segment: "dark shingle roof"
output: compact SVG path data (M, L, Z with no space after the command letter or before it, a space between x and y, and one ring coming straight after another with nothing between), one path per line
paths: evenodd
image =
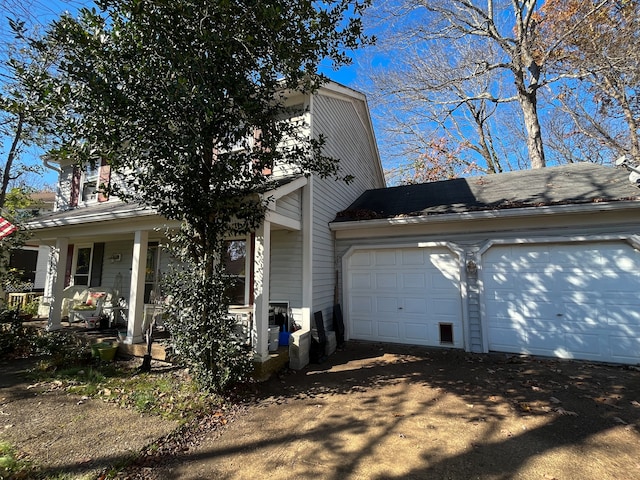
M585 162L541 169L518 171L498 174L371 190L366 191L344 211L339 213L334 222L410 216L417 216L512 208L627 200L639 200L640 190L629 182L627 170Z

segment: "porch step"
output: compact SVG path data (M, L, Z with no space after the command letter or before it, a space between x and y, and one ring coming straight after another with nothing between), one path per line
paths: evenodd
M139 344L129 344L119 343L119 347L118 354L127 355L143 358L147 353L147 345L143 343ZM153 360L163 361L167 361L167 356L166 351L163 345L154 343L151 349L151 355Z
M270 353L269 359L264 362L254 362L254 370L253 377L259 381L265 381L273 374L283 369L289 361L289 348L285 346L286 347L279 347L277 351Z

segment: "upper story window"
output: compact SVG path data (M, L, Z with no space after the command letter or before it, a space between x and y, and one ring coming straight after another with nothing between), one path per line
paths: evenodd
M82 201L87 202L96 201L97 199L99 184L98 185L100 167L94 164L87 164L82 175Z
M73 172L71 182L71 191L69 201L70 207L76 207L81 203L103 202L108 200L108 196L106 195L105 188L109 185L111 176L110 167L105 161L100 164L89 164L82 166L77 165L73 167Z

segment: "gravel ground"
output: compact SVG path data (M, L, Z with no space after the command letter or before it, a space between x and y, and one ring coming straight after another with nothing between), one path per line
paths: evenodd
M86 400L59 390L29 385L16 373L27 366L18 362L0 364L0 439L8 440L50 472L64 471L76 478L98 478L101 473L135 454L137 459L119 471L115 478L133 480L278 478L283 479L453 479L640 480L640 368L508 355L476 355L458 351L351 342L321 365L312 365L299 372L285 371L262 384L249 386L247 399L226 411L214 412L185 428L156 417L146 417L98 400Z

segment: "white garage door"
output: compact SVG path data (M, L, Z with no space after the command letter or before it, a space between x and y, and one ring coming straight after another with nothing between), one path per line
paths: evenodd
M640 363L640 254L625 242L605 243L492 247L483 256L483 286L489 350L623 363Z
M441 345L463 348L458 258L445 248L400 248L396 249L377 249L356 251L347 262L346 279L347 283L349 335L354 339L432 346Z

